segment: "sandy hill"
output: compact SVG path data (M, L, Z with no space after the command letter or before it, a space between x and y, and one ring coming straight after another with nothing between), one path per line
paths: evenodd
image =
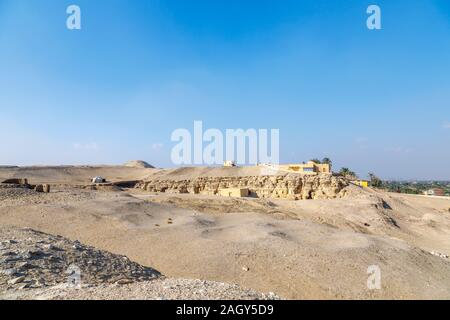
M93 177L100 176L111 182L130 180L141 180L150 174L154 171L158 171L158 169L136 167L116 166L41 166L35 166L31 167L0 168L0 181L12 178L28 178L29 182L33 184L41 183L62 184L88 184Z
M124 166L128 167L139 168L154 168L153 166L144 161L140 160L132 160L134 161L129 161L124 164Z

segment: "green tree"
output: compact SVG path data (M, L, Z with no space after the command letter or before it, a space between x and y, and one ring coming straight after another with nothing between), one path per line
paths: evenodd
M340 175L346 178L351 179L357 179L357 174L356 176L355 172L351 171L349 168L343 167L339 172Z
M323 164L327 164L332 165L332 162L330 158L326 157L322 159L321 163Z
M379 178L373 173L369 173L370 182L371 186L378 188L381 188L383 184L382 180Z
M316 159L313 159L309 160L317 164L321 164L321 161L320 160L315 158Z

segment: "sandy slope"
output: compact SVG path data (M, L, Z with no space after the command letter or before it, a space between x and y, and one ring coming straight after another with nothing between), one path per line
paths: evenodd
M198 280L174 279L167 278L156 270L136 264L124 256L117 255L86 246L81 243L67 240L63 237L50 235L30 229L25 229L10 227L0 227L0 299L128 299L272 299L278 299L273 293L261 294L251 290L245 290L236 285Z
M36 184L39 183L64 184L88 184L93 177L99 176L103 177L109 181L139 180L159 170L151 168L139 168L120 166L66 166L44 167L35 166L37 167L0 168L0 182L6 179L15 178L28 178L30 183Z
M232 168L214 167L192 167L169 169L163 169L135 167L125 166L59 166L47 167L43 166L25 167L0 167L0 181L11 178L28 178L31 183L76 184L84 184L89 183L91 178L97 176L101 176L105 178L109 181L138 180L149 178L160 179L190 179L201 176L257 176L263 173L267 173L264 168L256 167L236 167Z
M156 268L167 276L234 283L263 292L274 292L285 298L391 298L450 299L450 261L428 253L433 250L450 255L450 213L450 199L433 199L382 193L373 191L355 193L351 198L331 200L297 201L271 201L255 199L232 199L209 196L150 194L137 190L122 192L89 191L62 187L49 194L0 195L0 225L28 226L53 234L59 234L114 253L126 255L138 263ZM368 290L367 285L367 267L378 264L382 273L382 290ZM189 176L206 169L196 169L153 171L149 174ZM83 180L86 173L79 177L72 171L76 180Z
M250 166L248 167L185 167L173 169L165 169L151 172L151 174L146 178L151 179L157 179L180 180L187 180L192 179L198 177L228 177L251 176L267 175L274 174L274 172L267 170L263 167Z

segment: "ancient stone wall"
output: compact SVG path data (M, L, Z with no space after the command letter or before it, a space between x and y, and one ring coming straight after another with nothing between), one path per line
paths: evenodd
M310 199L325 199L340 198L346 195L344 188L348 186L348 182L345 179L327 174L311 175L294 175L270 176L232 177L200 177L190 180L150 180L139 183L137 187L151 192L184 193L214 195L218 194L219 189L232 188L248 188L250 193L250 197L265 198L284 198L293 200Z

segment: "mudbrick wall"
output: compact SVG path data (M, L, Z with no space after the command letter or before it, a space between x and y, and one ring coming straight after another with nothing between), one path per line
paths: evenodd
M234 188L248 188L251 197L264 198L282 198L294 200L311 199L325 199L340 198L345 196L348 183L345 179L327 174L320 174L318 175L293 175L271 176L231 177L200 177L190 180L149 180L138 183L137 187L150 192L185 193L213 195L217 194L219 189Z

